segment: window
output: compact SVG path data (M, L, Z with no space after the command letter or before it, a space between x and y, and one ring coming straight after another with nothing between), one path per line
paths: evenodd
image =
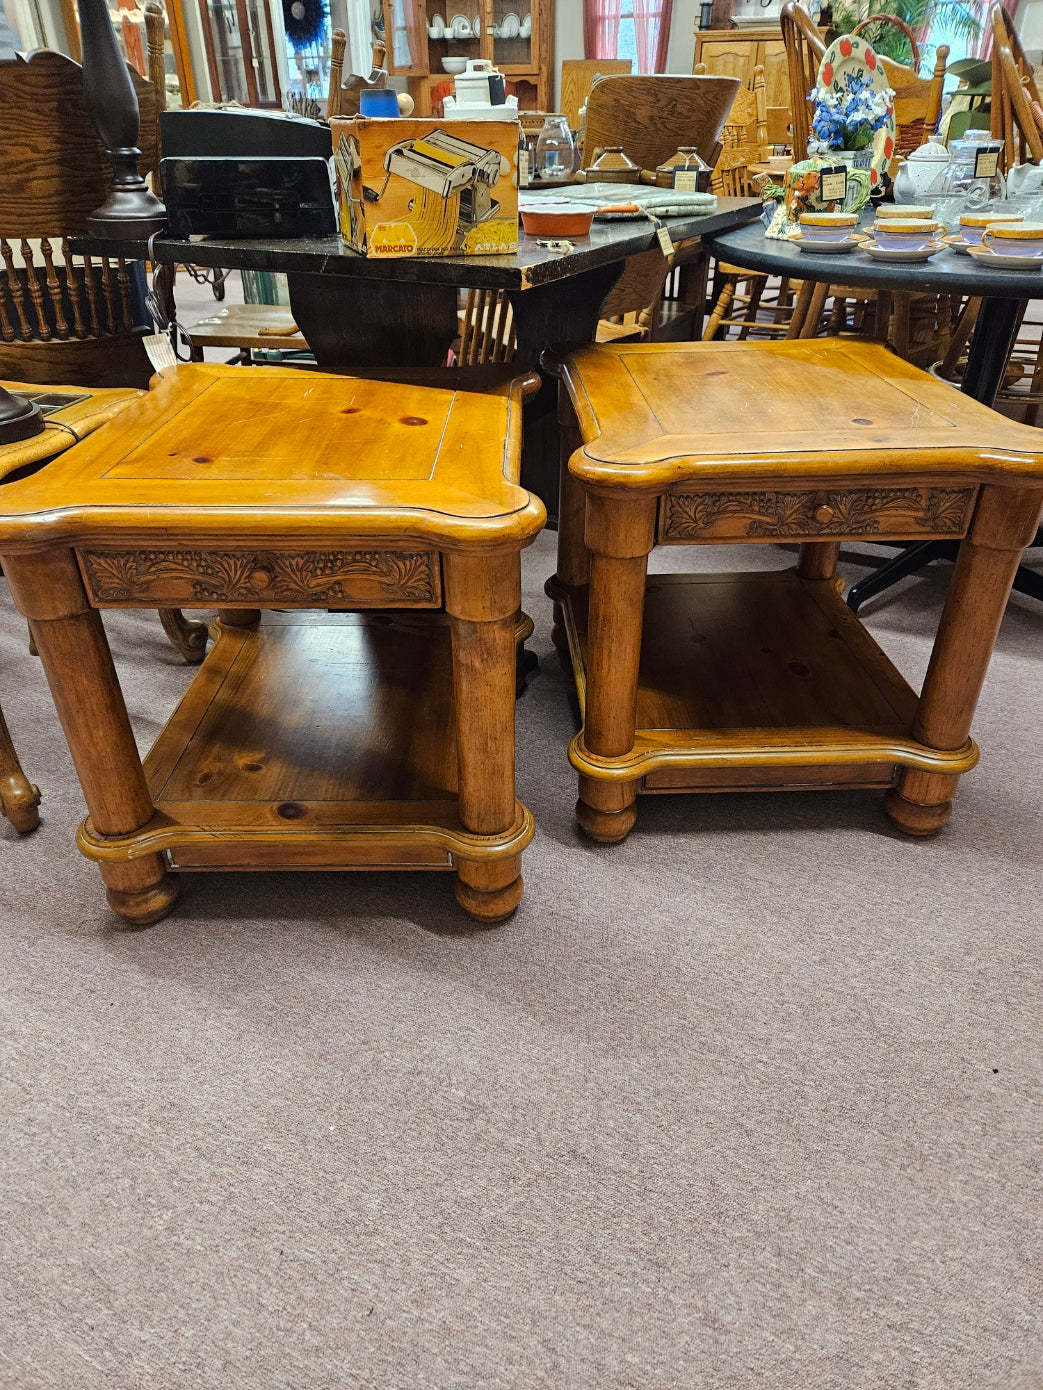
M584 0L585 55L589 58L631 58L635 71L645 73L661 72L665 69L673 0Z

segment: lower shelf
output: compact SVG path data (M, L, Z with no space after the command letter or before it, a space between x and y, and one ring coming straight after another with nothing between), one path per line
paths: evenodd
M123 860L156 851L168 852L173 867L196 869L451 869L458 858L489 861L516 855L533 836L532 818L519 804L513 827L497 836L474 835L462 826L457 811L457 757L449 622L443 615L430 613L266 613L254 629L222 629L217 642L143 764L157 814L139 833L124 837L97 837L88 820L80 830L80 848L93 859Z
M978 749L971 743L954 753L938 753L911 738L919 698L850 611L832 582L805 580L791 572L648 576L644 613L634 749L620 757L602 758L586 750L581 731L570 748L570 760L581 773L601 780L639 781L643 792L755 790L851 786L886 787L893 783L897 765L958 774L976 763ZM587 590L572 590L562 600L581 711L586 704Z

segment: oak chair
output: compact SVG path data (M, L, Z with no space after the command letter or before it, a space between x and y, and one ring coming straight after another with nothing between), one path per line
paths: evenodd
M62 54L43 51L0 64L0 297L0 376L41 384L56 382L89 386L146 386L153 371L141 339L153 330L144 306L141 270L121 259L73 255L68 239L85 234L88 215L107 197L111 179L108 159L86 108L81 67ZM157 160L157 91L131 68L141 116L142 174L156 169Z
M622 144L627 154L641 169L653 170L676 152L681 145L694 146L709 165L714 163L722 129L741 85L735 78L704 75L682 76L618 76L604 77L593 85L588 96L584 132L586 158L589 162L596 148Z
M567 117L570 128L575 131L579 131L583 124L581 113L587 102L591 88L599 78L616 75L628 75L632 73L632 59L563 59L561 67L559 111Z
M795 160L802 160L806 155L813 114L813 104L809 95L815 86L819 67L825 52L825 44L808 11L795 0L787 0L780 13L780 26L786 53L792 104L791 113L792 147Z

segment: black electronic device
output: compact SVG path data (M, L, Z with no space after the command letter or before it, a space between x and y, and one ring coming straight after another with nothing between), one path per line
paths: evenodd
M325 158L271 158L196 157L190 158L163 158L159 165L170 236L201 234L214 236L291 238L332 235L338 230L328 162Z
M168 158L200 158L219 157L250 158L330 158L332 154L332 139L329 127L311 119L290 114L246 109L190 109L163 112L159 115L162 154Z

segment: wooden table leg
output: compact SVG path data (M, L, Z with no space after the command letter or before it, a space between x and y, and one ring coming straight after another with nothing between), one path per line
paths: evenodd
M40 790L28 781L19 763L3 714L0 709L0 812L7 817L18 832L25 834L36 828L39 822L38 806L40 801Z
M621 757L633 748L636 723L636 705L648 554L654 546L657 495L613 498L587 493L584 537L592 558L586 660L586 689L582 745L587 753L601 757ZM635 823L638 781L612 781L580 774L576 816L579 824L590 837L605 844L623 840Z
M969 533L961 545L921 695L912 736L932 748L945 751L960 749L966 742L1021 553L1035 535L1043 494L1037 489L1013 489L986 485L981 492ZM896 787L886 794L886 808L893 823L912 836L930 836L948 821L959 776L905 769Z
M494 554L444 553L445 607L451 619L459 778L459 815L464 828L477 834L496 835L510 829L517 817L515 786L515 627L521 596L519 551ZM508 918L522 897L521 854L489 860L457 860L456 898L467 913L480 922L494 924Z
M554 601L552 639L560 654L568 654L568 643L562 606L558 596L561 589L580 588L589 583L590 559L584 539L585 492L568 467L570 457L582 445L582 438L565 384L560 382L558 402L559 448L559 500L556 574L547 583L546 590Z
M96 833L103 836L133 833L150 821L154 811L99 613L88 604L73 551L65 550L36 555L6 555L2 560L15 603L29 621ZM178 886L162 855L153 853L123 862L100 865L111 908L133 925L146 925L166 916L177 896Z

